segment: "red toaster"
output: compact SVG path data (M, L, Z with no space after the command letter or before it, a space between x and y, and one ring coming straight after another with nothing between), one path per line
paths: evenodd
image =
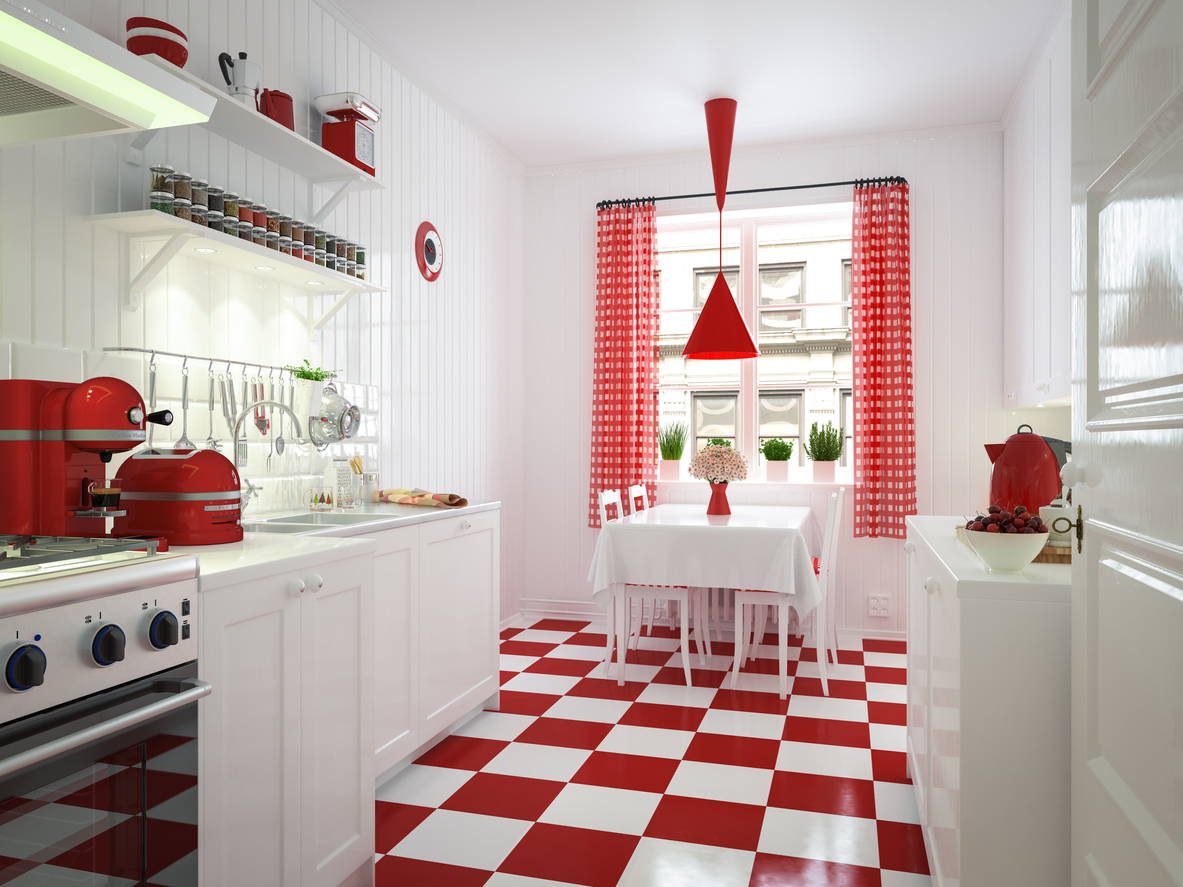
M164 537L173 546L219 544L241 541L243 537L241 523L241 486L238 472L232 462L220 453L206 449L180 450L155 449L137 452L124 462L118 473L115 485L122 489L119 505L127 514L114 520L114 536L147 535Z

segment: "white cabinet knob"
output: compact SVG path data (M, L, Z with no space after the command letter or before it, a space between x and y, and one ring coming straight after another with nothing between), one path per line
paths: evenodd
M301 579L295 579L291 585L291 593L295 596L303 593L306 589L306 583Z
M915 543L909 541L904 544L903 548L905 553L912 554L915 550Z
M470 529L472 525L469 521L465 519L461 522L460 526L461 530L466 530Z
M323 588L324 584L324 580L320 575L316 574L312 574L311 578L315 585L314 592L318 591Z
M1102 471L1100 465L1095 463L1082 464L1075 462L1068 462L1063 467L1060 474L1062 482L1068 486L1075 486L1083 482L1090 488L1095 488L1102 480Z
M936 593L940 588L940 580L936 577L930 577L925 581L924 586L930 595Z

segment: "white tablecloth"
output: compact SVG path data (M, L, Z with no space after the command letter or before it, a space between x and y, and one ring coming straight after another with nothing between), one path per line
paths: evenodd
M683 505L659 505L605 525L600 532L588 577L596 604L603 610L609 605L612 584L667 585L734 588L783 592L796 596L791 603L803 617L822 600L806 541L806 534L813 535L811 508L798 506L732 505L731 516L707 516L705 504Z

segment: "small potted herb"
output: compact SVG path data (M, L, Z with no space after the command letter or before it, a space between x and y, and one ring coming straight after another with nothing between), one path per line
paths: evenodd
M677 482L680 478L680 466L689 430L684 422L674 422L658 430L658 441L661 457L659 480L665 482Z
M761 446L761 450L764 456L766 464L766 479L770 482L786 482L788 478L788 466L793 448L793 442L781 439L767 439Z
M324 383L335 375L335 371L330 371L311 366L306 358L301 366L290 365L283 367L295 378L295 391L293 411L297 416L306 417L320 414L320 407L323 395Z
M836 461L840 459L843 449L843 438L839 429L834 427L830 421L821 429L815 421L811 428L808 444L804 447L805 453L813 463L813 481L821 483L834 483Z

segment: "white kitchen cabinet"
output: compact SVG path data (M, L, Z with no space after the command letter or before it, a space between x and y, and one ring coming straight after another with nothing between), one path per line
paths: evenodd
M375 772L381 775L419 747L418 702L419 691L418 632L412 629L418 625L419 591L419 526L410 526L370 534L378 547L375 559L374 632L374 740Z
M909 645L907 753L935 887L1068 887L1070 808L1069 758L1070 640L1070 571L1066 565L1032 564L1020 575L993 574L954 534L959 517L907 517L908 641Z
M305 558L259 565L225 583L203 584L201 674L216 688L200 709L201 875L203 885L239 884L314 887L336 887L372 861L374 835L372 725L373 632L372 628L373 556L365 551L325 553L310 565Z

